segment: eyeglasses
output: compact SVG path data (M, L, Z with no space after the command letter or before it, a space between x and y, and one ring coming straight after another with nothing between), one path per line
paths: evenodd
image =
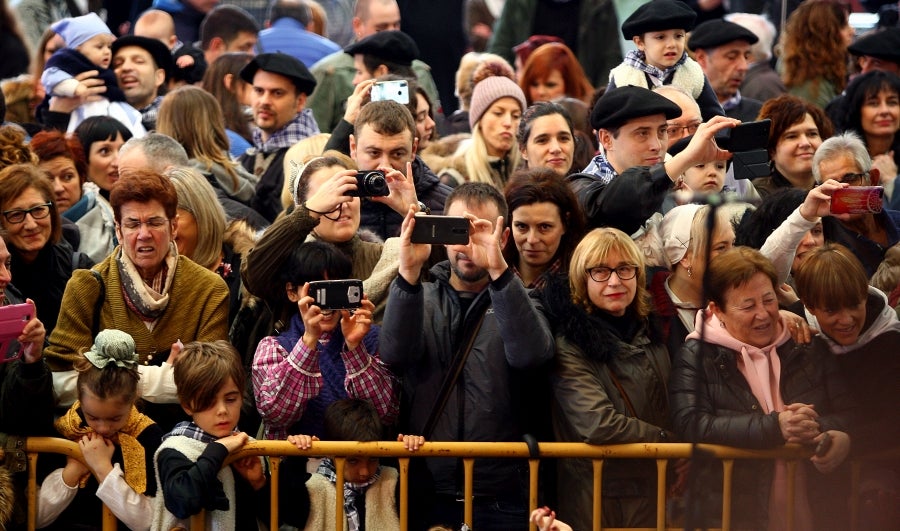
M598 266L586 269L586 271L594 282L605 282L609 280L613 272L614 272L620 280L629 280L635 277L637 272L638 267L634 265L622 265L615 268L611 268L603 266Z
M165 228L169 221L167 218L161 217L152 217L144 221L132 219L127 220L121 223L121 227L129 231L138 231L142 225L146 225L149 230L157 231Z
M870 173L868 172L864 172L862 173L848 173L843 175L840 180L841 183L855 184L864 181L867 185L869 181Z
M666 131L668 136L671 137L682 136L684 131L686 131L688 135L693 135L698 129L701 123L702 122L697 122L687 125L667 124Z
M2 214L8 223L14 224L18 224L25 221L26 215L30 214L34 220L43 219L49 216L51 210L52 202L48 202L46 203L37 205L27 209L15 209L3 211Z

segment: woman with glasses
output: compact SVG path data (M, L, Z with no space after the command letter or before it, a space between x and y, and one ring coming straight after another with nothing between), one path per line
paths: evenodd
M558 441L606 444L668 441L666 383L671 369L666 346L651 336L648 319L650 304L642 253L628 235L614 228L600 228L588 233L576 248L570 261L568 283L550 283L542 294L551 324L555 326L557 353L551 375L554 432ZM603 473L602 525L616 527L651 527L655 525L656 468L651 461L606 463ZM589 459L567 459L559 463L559 511L575 529L591 529L592 499L592 465Z
M70 243L62 237L62 223L50 181L42 170L31 164L19 164L6 167L0 173L0 223L7 234L6 241L12 256L11 266L16 272L16 288L26 297L33 299L38 310L38 317L44 323L48 336L55 327L64 290L75 269L92 267L93 261L86 255L75 251Z
M51 335L45 357L54 374L54 390L61 406L71 404L75 398L76 373L72 363L93 345L94 336L102 329L119 329L134 337L140 364L142 398L150 402L145 412L166 431L184 416L177 405L172 364L180 351L180 343L227 339L229 291L222 278L178 253L173 239L178 225L176 190L168 177L149 171L135 171L120 179L112 190L110 200L114 213L119 246L91 271L77 271L66 287L62 300L57 327Z

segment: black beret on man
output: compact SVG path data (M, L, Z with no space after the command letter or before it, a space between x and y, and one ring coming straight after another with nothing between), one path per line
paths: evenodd
M698 25L691 33L687 46L692 51L700 49L712 49L734 41L741 40L746 42L751 45L755 44L759 39L753 32L738 24L721 19L715 19L706 21Z
M631 119L660 114L664 114L667 121L681 116L682 112L680 107L665 97L642 87L629 85L622 87L618 87L608 91L597 101L590 115L590 121L593 129L614 129L620 127Z
M900 64L900 27L892 27L873 33L871 33L860 38L847 48L851 54L858 56L868 56Z
M346 47L343 51L350 55L369 55L404 66L411 66L413 60L418 59L419 55L419 50L413 39L401 31L380 31Z
M648 32L678 29L689 31L693 28L697 17L696 12L685 3L679 0L651 0L637 8L633 14L626 19L622 25L622 31L624 38L629 40Z
M141 48L148 52L154 60L156 67L165 71L167 80L174 70L174 61L170 51L160 40L139 36L130 35L121 37L113 41L111 51L113 58L121 48L133 46Z
M283 53L260 53L244 67L240 72L241 79L252 85L255 74L260 70L281 75L290 78L299 93L311 94L317 83L314 77L303 63L294 57Z

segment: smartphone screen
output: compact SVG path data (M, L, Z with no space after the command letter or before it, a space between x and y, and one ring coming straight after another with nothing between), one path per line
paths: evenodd
M409 104L409 95L408 82L405 80L392 80L390 81L380 81L375 83L371 90L370 97L371 101L381 101L390 100L404 105Z

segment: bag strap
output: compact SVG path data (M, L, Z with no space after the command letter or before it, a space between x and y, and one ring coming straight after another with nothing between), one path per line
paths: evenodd
M97 281L99 285L99 291L97 299L95 302L93 315L92 330L92 337L95 339L99 332L100 320L100 315L103 304L105 300L105 284L102 277L98 271L91 269L90 271Z
M626 392L613 371L612 371L607 364L606 368L608 372L613 383L619 392L625 403L628 413L633 417L637 418L638 416Z
M483 322L487 309L486 305L474 327L470 331L454 357L442 383L440 390L430 412L423 431L423 435L426 439L430 439L438 419L446 407L450 394L458 381L468 356Z

